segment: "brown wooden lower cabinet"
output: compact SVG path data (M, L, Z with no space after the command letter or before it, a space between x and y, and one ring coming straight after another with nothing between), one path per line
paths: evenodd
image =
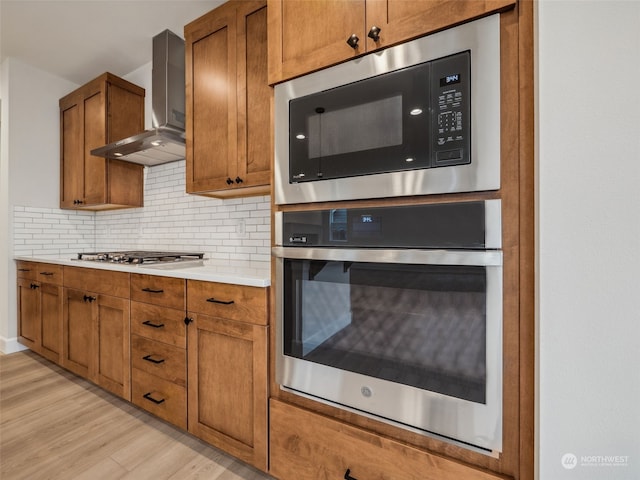
M214 446L264 471L268 471L268 288L263 288L135 274L77 267L60 267L53 278L50 271L31 262L22 262L18 270L18 299L21 342L38 353L60 351L51 359L66 369L137 405L162 419L188 431ZM41 272L59 285L44 284L39 277Z
M62 366L67 369L94 382L109 391L125 399L130 400L130 361L129 338L129 299L101 295L94 292L65 289L63 316L63 349Z
M268 327L199 314L188 313L193 322L188 327L188 429L190 433L244 461L262 470L267 471L267 410L268 394L267 333Z
M131 274L131 357L132 379L132 402L151 413L183 429L187 429L187 377L186 328L185 320L186 312L186 279L138 274Z
M384 479L425 480L497 480L505 477L471 467L415 448L324 416L276 400L270 399L270 473L281 480L347 479L346 473L357 480Z
M64 272L65 285L63 302L62 351L61 366L92 381L107 390L127 400L131 399L129 273L113 272L81 268L65 267Z
M18 317L19 341L35 352L56 363L60 363L62 324L62 267L28 262L18 262L17 298L18 304L17 309Z

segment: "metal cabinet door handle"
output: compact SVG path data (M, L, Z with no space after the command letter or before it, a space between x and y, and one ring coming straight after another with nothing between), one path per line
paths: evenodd
M146 287L142 289L143 292L152 293L163 293L164 291L165 290L159 289L158 290Z
M374 25L374 27L373 25L368 33L368 37L372 39L374 42L378 42L380 38L380 34L381 30L380 28Z
M142 358L142 359L155 364L160 364L166 362L164 361L166 360L162 359L157 360L152 358L153 354L150 354L143 357Z
M142 324L150 327L157 328L161 328L165 326L163 323L159 324L152 323L152 321L150 320L145 320L147 321L142 322Z
M218 304L229 305L234 304L234 300L226 301L218 300L212 297L213 298L209 298L205 301L212 303L216 303Z
M142 397L156 404L161 404L166 400L163 398L159 400L158 400L152 397L152 392L149 392L145 394Z
M346 43L355 50L358 46L359 39L355 33L354 32L346 41Z

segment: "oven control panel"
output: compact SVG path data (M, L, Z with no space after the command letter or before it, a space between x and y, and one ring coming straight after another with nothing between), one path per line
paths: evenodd
M282 212L282 246L305 247L360 248L410 248L433 249L476 249L501 248L500 200L488 200L437 204L362 208L346 208L293 212Z

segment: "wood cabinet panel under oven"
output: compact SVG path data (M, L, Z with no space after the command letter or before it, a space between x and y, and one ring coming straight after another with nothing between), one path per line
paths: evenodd
M178 278L164 277L152 275L131 274L131 299L135 301L184 310L185 308L185 291L186 285L184 279Z
M336 420L272 399L270 403L270 473L280 479L313 480L318 478L393 479L420 480L499 480L505 477L456 462L372 433Z
M185 311L181 310L132 301L131 304L131 333L135 334L181 348L186 348L186 338Z
M157 376L181 386L186 386L186 349L177 347L152 340L136 335L131 335L131 349L132 367Z
M132 372L132 402L136 405L165 420L183 429L187 429L187 407L186 388L133 367Z
M261 325L267 325L268 289L264 288L193 280L188 280L187 309L190 312L200 313L212 316Z

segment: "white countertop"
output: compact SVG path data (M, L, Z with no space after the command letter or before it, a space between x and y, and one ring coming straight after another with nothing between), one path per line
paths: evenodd
M89 261L82 261L70 258L72 255L60 256L43 256L16 256L14 260L30 261L85 268L90 268L178 278L216 282L259 287L266 287L270 286L271 271L269 262L234 261L206 259L202 261L189 261L150 265L130 265Z

